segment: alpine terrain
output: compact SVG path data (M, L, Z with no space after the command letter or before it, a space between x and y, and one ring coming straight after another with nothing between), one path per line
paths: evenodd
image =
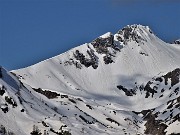
M172 135L180 135L180 41L178 40L171 44L163 41L156 36L148 26L136 25L128 25L113 35L109 32L97 38L90 43L86 43L70 50L64 53L26 68L10 71L10 72L0 66L0 135L8 134L13 135L77 135Z

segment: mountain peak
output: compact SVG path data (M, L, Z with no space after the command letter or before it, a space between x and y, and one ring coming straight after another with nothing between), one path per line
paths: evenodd
M121 29L123 30L127 28L130 28L134 30L135 31L140 31L140 32L144 31L145 33L145 31L151 33L152 34L153 33L149 26L145 26L140 24L135 24L131 25L128 25ZM120 31L121 31L121 30L120 29Z
M137 43L143 42L147 42L148 38L149 40L150 35L153 35L153 33L151 29L147 26L139 25L136 24L132 25L128 25L123 28L116 33L118 34L115 34L117 40L121 42L125 45L130 41L135 41Z

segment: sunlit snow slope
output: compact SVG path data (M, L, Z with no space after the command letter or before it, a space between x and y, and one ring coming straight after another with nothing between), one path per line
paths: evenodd
M145 135L143 134L161 135L175 133L180 133L180 129L177 128L180 126L180 96L179 92L180 58L180 44L168 44L156 37L148 27L139 25L132 25L125 27L114 35L109 32L99 37L90 43L86 43L70 50L62 54L46 60L26 68L15 70L10 73L3 69L2 76L0 80L1 89L6 89L4 94L0 97L1 105L4 110L8 105L9 111L5 113L0 111L2 119L7 119L8 123L4 121L0 121L2 125L11 131L16 134L29 134L33 129L33 125L39 128L43 134L44 130L50 134L64 134L67 130L69 134L76 135L86 134L93 135L109 135L138 134ZM13 107L7 104L5 98L6 94L13 98L18 107ZM17 127L13 129L13 121ZM23 120L27 124L21 124ZM3 79L7 77L12 79ZM22 97L22 103L19 102ZM24 112L20 111L24 108Z

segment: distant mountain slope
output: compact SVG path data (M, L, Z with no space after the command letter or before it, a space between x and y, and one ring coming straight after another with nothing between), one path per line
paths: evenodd
M139 25L131 25L125 27L114 35L109 32L101 36L89 43L84 44L59 55L36 64L29 67L9 72L1 67L0 82L1 89L0 93L1 117L5 121L0 121L0 124L11 132L18 134L30 134L33 130L40 129L43 134L63 134L82 135L87 134L92 135L118 135L129 134L134 135L138 134L145 135L143 134L161 135L175 133L180 133L180 129L178 127L180 123L180 98L179 89L180 85L179 81L180 69L180 46L177 44L169 44L164 42L154 35L150 27ZM25 121L26 125L21 123Z

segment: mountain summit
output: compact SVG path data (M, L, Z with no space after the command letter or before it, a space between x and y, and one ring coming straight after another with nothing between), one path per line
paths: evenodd
M166 43L157 37L149 27L140 25L128 25L114 35L109 32L101 36L90 42L74 48L64 53L31 66L9 72L1 67L0 74L0 111L1 125L0 134L5 131L19 135L28 135L35 132L53 135L60 134L85 135L121 135L125 134L138 135L150 134L155 135L164 135L180 133L179 127L180 121L180 95L179 91L180 83L180 46L177 44L170 44Z
M143 41L147 42L150 37L153 36L152 30L147 26L137 25L130 25L129 27L129 25L125 27L116 34L116 38L119 40L117 41L124 42L122 43L127 44L127 41L136 41L134 42L139 43Z

